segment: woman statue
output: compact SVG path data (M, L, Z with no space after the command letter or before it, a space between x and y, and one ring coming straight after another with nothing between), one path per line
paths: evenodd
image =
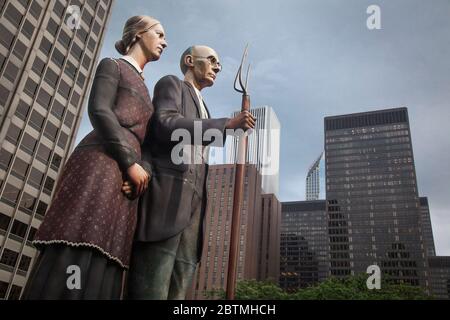
M120 59L105 58L98 64L88 103L88 113L94 129L83 139L70 156L60 176L53 200L33 242L40 251L23 296L24 299L122 299L126 272L128 268L136 221L138 198L145 190L151 177L151 170L141 162L141 148L147 129L147 125L153 113L153 106L141 72L149 62L158 60L167 45L164 30L160 22L150 16L133 16L126 22L121 40L116 42L115 47L122 56ZM129 199L120 191L125 180L132 182L134 193Z

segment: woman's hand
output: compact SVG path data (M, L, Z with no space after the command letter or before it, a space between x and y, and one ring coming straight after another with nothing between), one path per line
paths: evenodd
M139 164L135 163L127 169L127 173L128 179L134 187L135 189L135 196L137 197L143 194L146 189L147 189L149 180L149 176L147 173Z

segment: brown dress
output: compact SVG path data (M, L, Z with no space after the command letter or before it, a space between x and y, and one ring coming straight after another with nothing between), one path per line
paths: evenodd
M89 114L94 130L85 137L75 149L66 164L59 180L52 203L39 229L33 242L42 251L29 282L42 283L34 288L27 288L27 297L32 299L49 298L118 298L117 282L123 270L128 268L135 229L138 200L130 200L124 196L121 190L127 168L137 162L150 171L148 167L141 163L141 146L147 130L147 125L153 112L153 106L145 83L134 67L124 60L107 59L101 61L97 70L92 88L88 106ZM81 265L82 282L86 285L76 294L66 289L66 280L69 275L65 271L66 265L75 264L79 260ZM41 286L50 281L43 281L47 277L56 277L51 288L43 295L38 293L46 290ZM111 277L115 283L111 284L108 279L97 281L103 277ZM49 270L53 265L59 266L57 270ZM101 288L88 288L93 283ZM96 281L85 279L90 277L98 278ZM63 255L68 256L57 264ZM61 273L59 282L56 272ZM95 266L89 264L99 261Z

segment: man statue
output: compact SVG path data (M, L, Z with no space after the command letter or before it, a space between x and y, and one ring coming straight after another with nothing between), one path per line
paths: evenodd
M184 76L184 81L172 75L166 76L159 80L155 87L153 100L154 112L143 147L143 159L152 165L152 177L147 190L140 200L138 215L138 222L130 266L128 285L128 299L184 299L189 288L201 255L204 230L204 221L207 193L206 184L208 165L203 161L198 161L198 155L203 160L203 148L211 143L210 139L203 139L203 134L211 128L225 136L225 129L238 129L247 130L254 127L256 119L247 111L242 112L233 118L212 119L200 92L205 88L213 85L221 68L218 55L213 49L206 46L192 46L181 55L180 66ZM197 161L193 160L184 162L179 161L180 150L176 149L179 137L179 132L187 134L188 143L181 151L184 160L186 155L195 156ZM131 195L131 188L125 183L123 191Z

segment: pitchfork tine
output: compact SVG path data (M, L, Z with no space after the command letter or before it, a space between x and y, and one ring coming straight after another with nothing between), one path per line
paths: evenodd
M242 70L248 51L248 43L245 48L244 53L242 57L240 67L239 65L238 71L236 75L234 86L234 89L239 92L245 94L247 94L248 76L249 72L249 68L248 68L246 77L245 82L245 86L242 80ZM239 84L240 88L239 89L237 85L239 79Z

